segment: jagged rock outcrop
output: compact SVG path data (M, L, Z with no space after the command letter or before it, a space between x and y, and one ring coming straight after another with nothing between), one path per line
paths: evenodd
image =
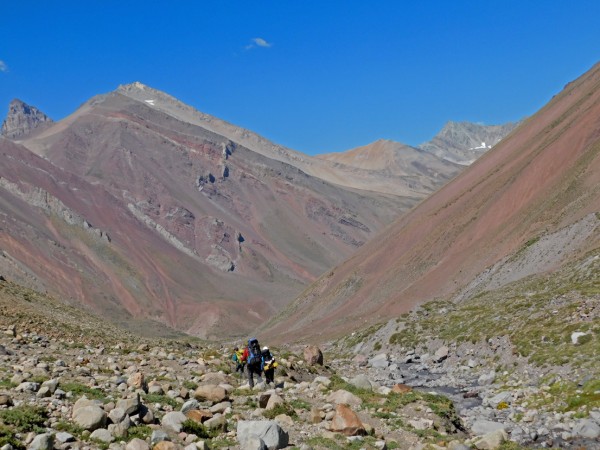
M420 145L419 148L435 155L442 159L463 165L469 165L499 142L515 128L519 125L520 122L513 123L509 123L502 125L484 125L468 122L457 122L449 121L437 135L432 140Z
M54 121L34 106L29 105L18 99L14 99L10 104L8 114L2 125L0 134L10 139L17 139L25 136L29 134L34 130L50 124Z

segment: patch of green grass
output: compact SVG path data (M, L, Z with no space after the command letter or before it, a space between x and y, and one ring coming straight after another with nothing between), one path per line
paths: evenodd
M152 430L149 426L145 425L139 425L130 427L127 431L128 440L132 440L132 439L136 438L144 440L152 435Z
M374 343L373 349L374 351L378 351L381 350L382 346L380 342L378 341Z
M0 425L0 447L7 445L11 446L17 450L24 450L25 446L21 442L16 436L16 432L10 428L4 425Z
M41 384L49 379L48 377L40 376L34 376L27 380L29 382L37 383L41 385Z
M275 406L273 409L264 411L263 414L264 417L272 420L277 416L283 414L287 415L292 418L297 417L297 415L294 409L290 404L286 403L282 403Z
M311 404L303 400L299 399L294 399L289 402L290 405L295 409L300 409L309 411L311 408Z
M191 391L195 391L198 386L198 384L193 382L189 380L185 380L183 383L183 387Z
M203 425L188 418L182 425L181 431L186 433L195 435L202 439L208 439L216 437L220 433L216 430L209 430Z
M582 300L600 297L600 259L596 258L597 254L592 251L578 262L566 266L559 272L548 275L532 276L512 283L494 291L484 291L464 301L449 306L448 302L438 301L427 303L427 314L413 314L403 325L404 329L390 336L389 343L413 349L424 336L431 336L447 342L482 342L491 337L505 336L509 338L515 354L529 359L531 363L541 366L566 365L579 370L580 374L585 372L600 376L600 367L596 363L600 357L600 321L597 317L584 321L579 319ZM587 333L575 346L571 341L571 335L575 330Z
M17 385L17 384L10 381L10 379L3 379L1 380L0 381L0 388L11 389L15 388Z
M330 379L331 382L328 388L331 391L335 391L341 389L348 391L360 398L366 403L371 404L377 403L377 400L382 398L382 396L377 394L370 390L359 388L345 381L337 375L333 375Z
M371 336L381 329L385 324L380 322L379 324L375 324L364 329L354 332L350 335L343 338L338 341L338 346L343 348L347 348L349 349L354 347L358 344L365 341Z
M95 399L105 401L107 401L105 393L100 389L92 388L87 386L80 383L72 382L61 382L60 387L63 391L67 392L71 392L75 397L81 397L85 395L88 399Z
M48 417L47 411L44 408L35 406L25 405L6 410L0 411L0 421L6 425L14 427L18 432L23 433L31 432L40 433L44 432L44 424Z
M237 441L223 436L220 436L210 440L209 448L213 449L218 448L227 448L234 447L239 444Z
M165 395L155 394L145 394L141 397L143 397L145 403L152 403L150 404L158 403L164 405L169 405L174 408L177 408L180 404L174 399Z
M60 431L68 432L74 436L81 436L82 432L84 431L83 428L82 428L78 426L73 423L67 421L61 420L53 425L53 429Z

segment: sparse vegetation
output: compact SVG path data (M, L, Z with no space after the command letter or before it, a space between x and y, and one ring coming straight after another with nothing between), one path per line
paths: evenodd
M290 404L286 403L282 403L275 406L273 409L264 411L263 414L264 417L272 420L277 416L283 414L287 415L293 418L298 417L294 409Z
M190 419L189 419L182 423L182 431L186 433L195 435L202 439L206 439L213 438L219 434L219 432L214 430L209 430L201 424Z
M11 409L0 411L0 422L6 425L11 426L18 432L23 433L32 432L40 433L44 431L45 422L48 418L48 415L45 409L37 406L23 405Z
M106 396L102 390L98 388L91 388L80 383L74 382L61 382L61 389L66 392L70 392L76 397L85 396L90 399L105 400Z

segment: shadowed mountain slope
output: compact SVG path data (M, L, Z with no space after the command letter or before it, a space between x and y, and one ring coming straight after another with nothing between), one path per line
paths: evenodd
M357 188L390 193L420 200L433 192L462 171L464 167L442 159L430 153L396 142L388 140L380 140L371 144L340 153L325 154L317 156L318 159L331 163L331 167L326 170L329 174L328 179L338 184L351 185Z
M596 65L588 73L571 83L546 106L460 175L364 246L345 262L316 281L270 324L270 334L281 339L321 339L342 334L359 326L398 315L419 304L438 298L460 299L489 287L494 288L524 276L553 270L598 248L600 234L596 214L600 208L600 66ZM526 249L535 246L538 250L537 258L525 260ZM585 230L582 240L577 230ZM555 245L541 246L549 240ZM498 273L497 277L486 277L491 273Z

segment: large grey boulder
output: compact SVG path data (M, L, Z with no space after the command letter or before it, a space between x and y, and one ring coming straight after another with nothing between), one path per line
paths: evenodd
M502 429L499 429L484 435L475 440L473 444L477 449L482 450L491 450L498 449L508 438L506 431Z
M371 391L373 389L373 385L369 379L365 374L360 374L349 380L349 383L354 386L358 388Z
M97 429L105 426L107 417L105 411L101 408L95 405L89 405L76 409L73 413L73 422L77 425L85 430L93 431Z
M52 450L54 446L54 433L44 433L36 436L35 437L29 446L27 450Z
M125 414L130 415L128 416L134 415L139 412L141 406L141 402L139 394L137 394L129 398L121 399L117 401L116 407L124 410Z
M97 441L103 442L108 444L109 443L113 442L115 439L111 432L109 430L102 428L100 428L91 433L90 438Z
M187 416L183 413L179 411L173 411L175 412L170 412L165 415L162 420L161 424L163 428L172 430L179 434L182 428L182 424L187 420Z
M371 367L375 368L384 369L388 367L390 363L389 361L389 357L386 353L382 353L375 356L368 361L368 365Z
M340 389L330 394L326 397L326 401L337 404L346 404L354 406L362 405L362 399L351 393L345 390Z
M260 438L264 443L268 450L272 450L284 448L289 444L289 435L281 428L277 422L273 421L242 421L244 420L238 422L237 429L237 438L239 443L243 446L244 443L253 436Z
M573 434L580 437L592 439L597 439L600 435L600 426L595 422L591 420L587 419L579 420L573 429Z
M476 420L471 427L471 431L476 435L480 436L488 434L498 430L505 430L505 426L500 423L481 419L483 420Z

